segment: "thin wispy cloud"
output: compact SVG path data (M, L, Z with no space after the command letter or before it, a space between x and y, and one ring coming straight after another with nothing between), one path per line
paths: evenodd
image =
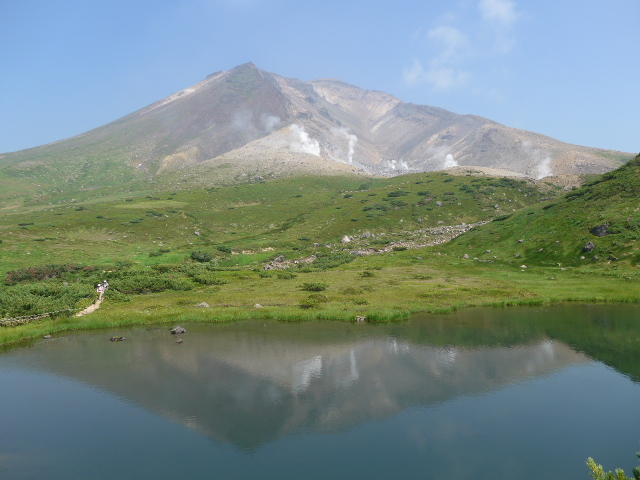
M516 9L516 4L510 0L480 0L478 7L481 12L483 19L490 22L494 22L503 27L512 27L521 15Z
M419 60L414 59L413 64L403 70L403 79L408 85L413 86L423 84L429 84L435 89L440 91L449 90L462 87L468 84L470 79L469 72L455 69L445 65L441 65L432 62L426 69Z
M515 45L515 36L513 32L513 28L522 14L518 11L514 2L510 0L480 0L478 7L481 13L483 20L490 30L494 38L493 54L505 54L511 51Z
M422 38L435 53L425 61L414 57L412 65L404 68L402 74L403 81L410 86L427 85L435 90L444 91L462 88L472 84L474 76L469 64L480 59L507 54L515 45L514 27L521 15L515 2L511 0L479 0L476 8L471 14L471 18L466 22L451 14L444 17L439 24L430 29Z

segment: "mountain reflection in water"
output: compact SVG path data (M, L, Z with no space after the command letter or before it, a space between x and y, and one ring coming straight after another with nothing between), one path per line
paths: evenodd
M167 328L150 329L138 328L125 331L126 342L108 342L109 333L91 333L72 335L38 345L37 354L31 349L17 350L8 355L29 355L32 368L68 377L108 391L149 410L184 424L218 441L252 451L277 438L299 432L336 432L361 424L386 418L410 407L426 407L464 396L480 395L513 383L550 374L568 365L588 361L588 357L557 341L542 337L530 339L529 343L490 347L425 345L390 335L390 331L369 326L318 324L289 325L253 322L225 326L187 325L188 333L183 336L184 342L178 346Z

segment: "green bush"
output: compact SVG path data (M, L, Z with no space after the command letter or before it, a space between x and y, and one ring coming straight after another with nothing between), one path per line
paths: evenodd
M223 245L218 245L216 248L218 251L229 254L233 252L232 251L230 247Z
M193 251L195 252L191 252L191 259L195 261L203 263L212 261L212 255L208 253L199 251Z
M204 272L206 273L196 274L191 277L195 282L204 285L223 285L227 283L227 281L209 272Z
M590 457L587 460L587 464L591 470L591 475L594 480L634 480L626 475L623 469L617 469L613 472L605 472L602 465L598 464ZM640 466L633 469L633 473L635 480L640 480ZM635 454L640 458L640 451Z
M186 291L193 288L193 284L189 280L176 278L165 274L158 274L154 275L149 272L136 272L138 273L124 278L114 280L112 286L113 289L125 294L142 294L162 292L167 290L182 291Z
M328 288L328 284L324 283L316 282L307 282L309 283L304 283L300 286L301 290L305 291L318 292L326 290Z

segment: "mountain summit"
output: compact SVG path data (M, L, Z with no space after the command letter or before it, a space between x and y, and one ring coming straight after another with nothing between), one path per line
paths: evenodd
M406 103L386 93L361 89L337 80L323 79L305 82L266 72L249 63L227 71L214 73L201 82L109 124L72 138L44 146L4 155L0 160L0 174L24 185L30 177L57 189L106 187L116 182L157 176L172 171L196 172L224 170L271 176L278 176L298 171L318 173L345 172L380 175L393 175L461 167L487 169L512 175L534 178L564 174L602 173L621 166L630 154L570 145L543 135L507 127L482 117L456 114L439 108Z

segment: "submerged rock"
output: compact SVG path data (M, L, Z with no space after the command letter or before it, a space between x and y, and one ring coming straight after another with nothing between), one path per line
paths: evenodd
M172 334L177 335L187 333L187 330L184 328L180 326L175 326L171 331Z

